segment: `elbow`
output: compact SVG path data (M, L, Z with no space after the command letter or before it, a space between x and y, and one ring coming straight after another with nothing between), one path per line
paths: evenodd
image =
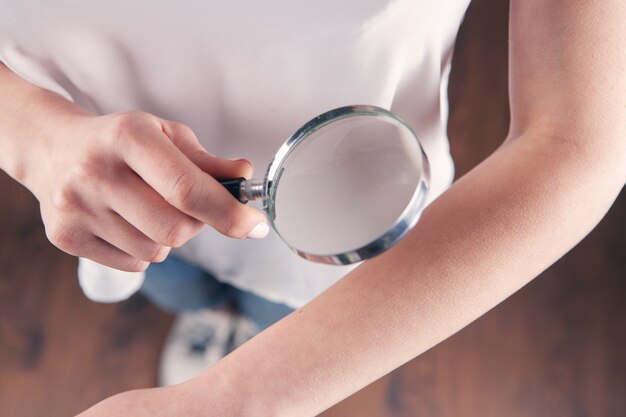
M517 141L534 141L540 148L557 150L553 155L561 159L576 163L582 170L606 176L607 186L613 185L621 190L626 184L626 112L622 112L624 117L600 120L593 123L585 122L557 123L528 123L522 129L515 125L515 118L512 119L510 131L502 146L506 147Z

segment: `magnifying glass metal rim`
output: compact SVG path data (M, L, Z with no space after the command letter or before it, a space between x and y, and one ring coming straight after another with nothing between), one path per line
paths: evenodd
M263 186L263 207L274 230L289 247L301 257L315 262L336 265L348 265L371 258L385 251L397 243L415 226L425 206L430 186L430 166L426 155L415 133L407 123L396 115L382 108L369 105L352 105L333 109L318 116L306 123L293 134L287 140L279 149L267 169ZM275 195L284 163L291 152L304 140L318 130L335 121L357 116L370 116L388 118L392 119L406 127L414 136L421 153L422 161L422 170L418 184L409 204L385 233L376 239L358 248L341 253L321 254L314 254L306 252L292 246L283 237L274 224L275 214Z

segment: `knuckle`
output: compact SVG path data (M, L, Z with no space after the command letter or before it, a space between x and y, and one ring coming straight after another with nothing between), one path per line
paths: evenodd
M71 212L77 210L80 206L80 198L77 191L71 186L64 185L53 192L51 200L54 207L57 210L64 213Z
M149 248L148 255L144 261L151 262L162 262L166 258L169 253L169 248L155 243Z
M139 124L146 121L150 120L150 115L144 112L138 111L129 111L127 112L116 113L111 115L112 119L112 126L122 131L132 130Z
M55 246L64 251L73 255L78 255L78 252L83 245L84 240L81 233L76 228L68 227L60 223L55 223L46 227L46 234L50 242Z
M202 228L202 224L200 222L196 222L189 219L181 218L176 221L168 230L163 240L163 244L168 246L177 248L181 246L190 239Z
M62 180L61 187L65 187L77 189L87 189L91 186L99 185L113 174L112 173L118 172L118 165L105 150L98 146L90 149L80 155L68 168Z
M140 136L141 132L147 129L149 125L154 123L154 116L147 113L136 111L131 111L129 112L119 113L111 115L109 140L116 146L122 146L136 139Z
M196 200L196 187L193 179L187 172L182 172L176 176L172 183L170 194L166 197L166 201L174 206L183 210L191 209L195 206Z
M221 218L221 232L225 235L232 238L238 239L242 239L246 237L248 231L243 227L244 222L242 213L238 210L234 210L230 209Z
M101 158L95 155L85 155L76 163L71 166L62 178L57 187L51 191L50 197L52 205L57 209L64 212L76 210L81 204L81 190L86 190L93 189L105 182L107 176L105 165L102 163Z
M103 181L104 172L103 165L99 156L92 154L86 155L78 164L74 166L69 175L68 182L73 186L80 185L90 185Z
M196 139L196 137L195 133L190 127L186 125L181 123L175 122L174 126L180 134L184 136L189 138Z
M156 255L153 259L152 262L163 262L168 256L170 252L171 248L166 246L160 246L159 252Z
M111 116L112 118L110 125L111 131L111 138L116 139L123 138L127 136L129 132L133 131L135 127L135 121L132 113L119 113Z
M126 262L122 265L118 266L118 268L129 272L142 272L146 270L149 265L149 263L145 261L135 258L133 258Z

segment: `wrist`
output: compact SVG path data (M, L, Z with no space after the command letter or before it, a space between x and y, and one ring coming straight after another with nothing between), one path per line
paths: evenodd
M91 115L88 111L55 93L36 86L21 78L3 66L0 69L0 96L11 97L10 101L0 102L0 145L2 149L0 156L0 169L4 170L10 176L33 191L31 178L42 169L47 150L52 146L52 138L60 136L56 132L66 128L71 123L70 119L79 116Z
M197 402L202 410L196 415L204 417L215 415L226 417L279 417L281 414L268 399L261 397L264 391L263 385L252 387L250 373L255 371L249 369L238 376L237 371L240 367L234 362L222 359L221 361L190 382L193 386Z
M41 174L46 175L43 168L48 165L51 158L65 158L71 150L67 150L67 144L71 143L70 137L75 134L79 121L87 117L94 116L85 109L50 91L39 89L34 95L33 99L38 104L38 108L31 118L31 128L23 134L21 142L23 147L17 154L21 164L20 168L21 178L17 180L34 192L41 178Z

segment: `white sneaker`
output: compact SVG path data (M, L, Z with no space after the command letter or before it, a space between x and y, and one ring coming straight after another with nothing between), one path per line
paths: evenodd
M219 310L203 309L182 314L177 317L167 338L161 354L158 378L158 385L163 386L169 386L184 382L198 375L230 352L233 344L234 329L239 320L239 315L230 306Z
M259 333L261 329L251 320L235 311L230 306L218 310L204 309L182 314L177 317L167 338L161 354L158 378L158 385L163 386L169 386L184 382L196 376Z

